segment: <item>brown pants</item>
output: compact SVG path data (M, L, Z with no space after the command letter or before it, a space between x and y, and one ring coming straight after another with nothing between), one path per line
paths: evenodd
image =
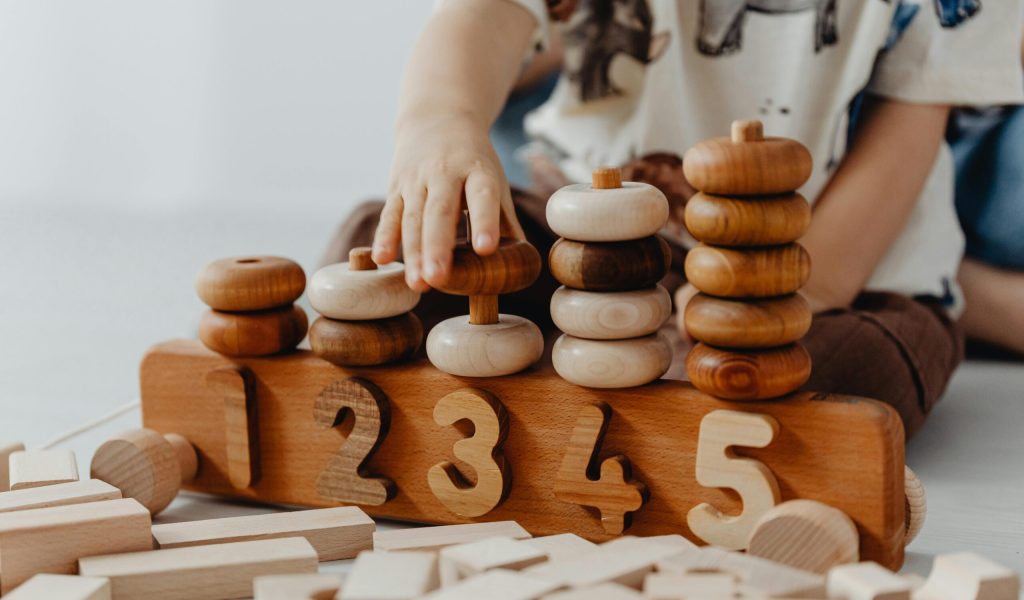
M896 409L902 418L908 438L921 427L927 415L944 391L951 376L963 358L963 335L938 304L889 293L865 292L850 307L828 311L815 316L811 329L802 342L813 358L813 371L805 389L873 398L886 402ZM383 202L371 201L359 206L339 228L323 259L324 264L347 260L348 251L353 247L371 245ZM535 284L523 291L501 297L502 311L529 318L545 330L554 329L549 312L549 300L558 284L545 269ZM528 194L515 195L518 216L529 239L545 257L557 237L547 227L544 215L544 201ZM466 313L467 305L465 299L432 291L424 295L416 311L427 330L441 320ZM673 267L661 283L672 292L686 282L681 271L686 248L672 243ZM673 327L670 333L677 347L685 349L688 344ZM669 376L682 379L682 373L673 368Z

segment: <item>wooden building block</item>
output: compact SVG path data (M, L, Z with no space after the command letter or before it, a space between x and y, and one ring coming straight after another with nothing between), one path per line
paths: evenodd
M343 579L340 574L326 573L315 573L313 574L274 575L268 575L257 577L253 580L253 600L333 600L341 586Z
M711 598L720 599L734 598L738 593L739 578L732 573L722 572L708 572L704 573L681 574L667 573L650 573L645 577L643 585L643 596L652 600L682 600Z
M575 534L567 533L521 540L521 542L541 550L548 556L548 560L553 562L579 556L586 552L597 549L598 545Z
M455 584L438 590L423 597L424 600L503 600L529 600L540 597L558 588L558 585L549 581L532 577L519 572L501 569L495 569L463 580Z
M1015 600L1019 597L1021 589L1019 575L1012 570L971 552L938 555L934 561L932 571L925 583L913 595L914 600Z
M276 357L229 360L190 340L159 345L148 353L140 369L144 425L162 433L177 432L188 439L202 457L203 467L188 489L254 501L311 506L336 506L338 501L317 493L316 481L347 445L343 427L324 427L313 411L322 390L354 376L373 383L392 401L392 422L365 466L368 473L393 480L398 493L380 506L359 503L370 516L437 524L514 520L539 536L571 532L595 541L612 539L594 508L561 502L554 496L554 481L581 410L598 399L611 407L615 415L602 443L602 456L628 455L635 478L648 484L651 499L634 514L629 534L681 533L693 541L698 539L685 523L688 510L705 502L727 515L740 513L743 505L732 490L700 486L695 477L699 423L708 412L721 409L768 415L780 423L779 434L766 448L742 448L743 456L763 463L777 476L782 501L803 497L824 502L846 512L858 526L862 557L896 569L903 562L904 440L900 419L892 408L872 400L804 391L773 402L756 404L716 400L684 382L664 380L629 390L586 390L561 379L546 361L525 373L471 382L501 400L512 426L500 449L511 467L512 486L506 500L485 515L469 519L452 513L431 491L426 475L432 466L453 456L453 447L469 433L462 426L440 426L433 420L434 406L447 394L470 387L466 380L441 372L422 360L389 365L385 368L340 368L304 350ZM246 489L237 489L230 482L223 424L223 398L205 385L206 373L236 363L247 368L259 384L254 392L259 414L260 480ZM182 397L189 397L189 411L181 411Z
M401 600L418 598L438 587L439 581L437 555L431 552L413 552L396 553L374 552L362 552L357 557L351 571L337 596L338 600Z
M303 537L316 549L320 561L326 561L353 558L361 551L372 549L375 524L359 507L339 507L335 508L306 510L154 525L152 529L157 546L162 549L276 538Z
M304 538L282 538L118 554L113 554L83 558L78 562L81 575L107 577L112 582L113 600L223 600L248 597L252 592L253 580L262 575L309 574L317 572L318 564L316 552Z
M559 591L543 596L543 600L638 600L647 597L633 589L614 583L605 583L596 586L585 588Z
M774 507L763 514L751 533L747 553L807 571L824 574L834 566L858 562L859 556L857 527L845 513L822 503L810 500L791 500Z
M677 554L660 561L657 566L658 572L681 574L691 574L697 572L720 571L735 574L744 586L771 596L795 598L822 598L825 593L825 577L790 567L757 557L713 547L707 547L691 552Z
M561 586L580 588L611 582L637 589L641 587L645 576L652 571L657 563L669 557L682 553L696 552L691 546L685 547L674 539L623 537L603 544L593 552L589 552L577 557L555 562L542 563L525 569L524 573L532 577L548 580Z
M439 555L439 565L442 585L446 586L461 580L495 568L501 568L509 570L518 570L547 560L548 556L544 551L509 537L496 537L468 543L442 548Z
M10 489L15 490L25 489L75 481L79 479L76 459L72 451L64 449L51 449L49 450L30 450L12 453L9 458L9 467Z
M34 576L19 587L12 593L4 595L4 600L112 600L110 581L105 578L70 575L40 574Z
M121 499L19 511L0 514L0 593L6 593L38 573L71 574L76 572L78 558L100 554L137 551L152 548L150 512L136 501L129 499Z
M115 487L97 479L90 479L40 487L0 493L0 513L24 510L118 499L122 498L121 491Z
M373 536L374 551L405 551L412 550L435 551L447 546L468 543L494 537L504 536L514 539L527 539L531 537L530 533L514 521L491 522L404 529L385 531L374 531Z
M846 600L910 600L912 587L911 583L874 562L859 563L839 566L830 570L827 577L827 590L829 597L840 597Z
M9 471L9 459L10 455L16 452L24 451L25 447L21 442L13 443L0 444L0 492L4 492L10 490Z

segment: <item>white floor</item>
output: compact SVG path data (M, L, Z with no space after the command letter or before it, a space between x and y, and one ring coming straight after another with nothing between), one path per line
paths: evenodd
M161 340L192 336L203 307L192 290L192 276L203 263L216 257L257 252L291 257L311 271L333 227L345 212L340 201L338 213L261 215L242 212L171 213L159 215L106 214L92 210L39 211L27 208L0 211L0 441L20 440L32 447L137 398L137 363L147 347ZM927 575L933 554L970 549L1024 572L1024 364L968 363L960 370L923 432L909 444L907 462L922 478L928 492L929 512L925 529L909 549L905 570ZM204 497L183 495L160 518L164 520L184 520L273 510L267 507L239 506ZM110 435L140 422L136 411L66 445L78 453L80 469L85 473L94 448ZM324 567L333 570L346 568L340 563Z

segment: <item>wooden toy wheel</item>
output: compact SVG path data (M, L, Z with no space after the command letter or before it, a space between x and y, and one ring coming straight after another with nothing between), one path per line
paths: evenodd
M906 530L904 540L904 546L909 545L916 537L923 527L925 521L927 510L926 497L924 487L921 481L909 467L905 467L905 520Z

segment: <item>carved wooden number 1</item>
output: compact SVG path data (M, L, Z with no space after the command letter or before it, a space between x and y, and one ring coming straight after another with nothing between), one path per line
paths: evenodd
M387 433L390 420L390 412L388 400L385 394L371 382L357 378L352 378L333 383L322 390L314 405L314 418L321 427L333 428L341 425L350 410L354 417L354 425L344 444L317 479L316 490L322 497L340 502L377 506L383 504L395 495L395 486L392 480L385 477L371 477L364 473L364 466L382 442Z
M692 532L707 543L733 550L746 549L752 529L761 516L780 501L780 494L777 482L772 472L760 461L741 457L731 450L732 446L765 448L779 432L778 421L767 415L726 410L715 410L704 416L701 422L696 459L696 479L702 486L734 489L740 496L743 506L740 514L735 516L725 515L709 504L703 503L690 510L687 516L687 523Z
M600 511L602 526L607 533L620 534L630 525L632 514L640 509L648 497L648 490L643 483L632 480L630 460L622 455L613 456L602 461L598 460L603 439L611 420L613 410L605 402L598 402L582 408L572 433L556 478L554 489L556 498L565 502L594 507Z
M259 479L258 426L256 411L256 399L253 390L252 375L246 368L233 366L211 370L206 377L206 385L221 395L224 401L225 439L229 480L235 489L245 489L252 485Z

